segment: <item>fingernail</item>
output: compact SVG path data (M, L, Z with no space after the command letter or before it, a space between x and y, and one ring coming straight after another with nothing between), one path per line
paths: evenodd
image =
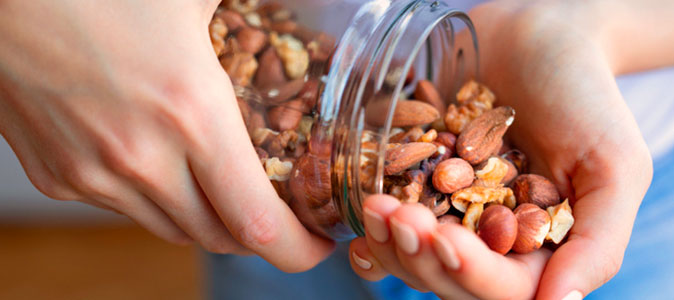
M360 268L365 270L369 270L372 268L372 264L368 261L365 259L361 257L354 251L353 253L352 251L352 256L354 261Z
M410 255L414 254L418 251L419 247L419 240L417 235L414 229L410 226L402 223L394 218L391 218L390 221L391 225L391 229L397 245L404 252Z
M378 242L383 243L387 241L389 237L388 229L384 220L382 216L371 210L365 207L363 211L364 217L364 221L366 229L369 234L374 240Z
M446 266L452 270L458 270L460 266L460 261L456 253L455 249L449 241L443 236L437 233L433 233L433 246L435 251L439 258Z
M573 290L562 299L563 300L579 300L583 299L583 296L581 292L577 290Z

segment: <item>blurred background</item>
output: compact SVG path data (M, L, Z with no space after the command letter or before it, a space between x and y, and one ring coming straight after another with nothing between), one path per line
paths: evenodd
M32 186L11 149L4 139L0 139L0 299L203 299L199 251L193 247L183 247L172 245L157 238L122 216L77 202L65 202L48 199Z

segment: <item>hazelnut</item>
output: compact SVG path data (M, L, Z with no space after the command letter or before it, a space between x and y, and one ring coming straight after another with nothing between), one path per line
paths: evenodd
M471 185L474 178L474 171L470 164L464 160L459 158L450 158L438 164L433 174L432 179L433 186L440 192L449 194Z
M550 230L545 239L551 241L558 245L565 237L574 224L574 219L570 205L567 198L565 201L558 205L547 208L547 211L551 218L551 225Z
M524 174L516 177L512 184L513 191L518 204L527 203L533 203L544 209L550 206L558 205L560 201L560 196L554 184L544 177L536 174Z
M302 118L302 114L303 102L301 99L295 99L272 108L268 112L268 117L270 125L274 130L283 131L288 130L292 130L296 129L299 125Z
M325 205L332 197L330 173L330 158L317 156L310 153L304 153L297 161L290 175L290 188L295 200L305 204L307 207L316 208Z
M544 240L550 229L551 219L547 212L534 204L529 203L525 203L518 206L514 211L516 217L518 222L518 231L516 240L512 248L516 253L525 254L531 252L540 248L543 244Z
M518 222L516 217L512 211L506 207L501 205L492 205L485 209L480 218L477 231L478 236L487 244L490 249L503 255L509 252L516 240L518 229Z

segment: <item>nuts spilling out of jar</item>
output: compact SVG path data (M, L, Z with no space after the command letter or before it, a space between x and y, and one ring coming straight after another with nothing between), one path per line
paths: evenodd
M495 107L496 96L484 85L472 80L465 83L456 95L457 102L448 105L431 81L415 80L413 69L404 80L414 99L400 99L391 115L392 120L387 120L390 101L372 101L364 110L366 127L360 140L359 157L356 161L331 161L332 141L319 136L320 131L315 131L313 111L319 95L320 85L317 78L326 70L336 39L324 33L314 32L294 21L294 13L274 1L261 4L257 1L229 0L221 3L210 24L209 31L214 50L237 90L238 104L261 163L280 198L287 202L304 225L315 232L329 237L324 229L342 222L340 211L333 200L333 183L343 180L341 188L353 189L356 182L362 191L375 191L375 187L405 203L421 203L430 209L441 223L458 223L475 232L493 251L503 254L510 252L528 253L542 247L546 242L560 244L575 222L568 200L562 201L554 184L543 176L527 173L527 156L504 141L504 135L515 119L515 109L505 106ZM381 144L381 136L367 128L382 128L391 123L386 146ZM376 182L376 174L383 174L383 182ZM344 174L338 170L350 170Z
M537 250L547 241L556 244L561 243L573 225L574 219L568 200L562 202L555 185L543 176L527 173L527 157L504 141L504 135L515 119L515 109L506 106L494 107L495 95L485 86L475 81L470 81L463 85L457 95L458 103L449 105L442 117L445 127L437 126L434 119L427 118L435 113L439 114L437 94L430 82L421 80L417 85L414 96L420 98L415 100L399 100L392 124L402 124L390 138L385 163L384 192L396 197L405 203L421 202L435 213L441 223L460 223L477 234L493 251L503 254L512 251L523 254ZM417 103L425 104L423 108L409 109ZM423 201L429 196L435 201Z

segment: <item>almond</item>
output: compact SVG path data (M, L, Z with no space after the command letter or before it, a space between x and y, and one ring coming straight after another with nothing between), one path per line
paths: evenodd
M385 170L385 174L388 175L399 173L429 157L437 151L437 146L431 143L413 142L414 143L403 144L386 151Z
M295 97L302 89L304 85L304 79L301 78L293 80L261 90L261 93L263 97L268 103L277 104L285 102L290 99ZM303 111L305 110L299 109Z
M487 111L469 123L463 130L458 138L456 147L458 155L470 163L476 165L484 161L500 148L503 136L508 128L514 120L515 112L511 107L503 106Z
M423 125L428 124L439 118L440 115L437 109L431 105L421 101L409 100L398 101L394 112L391 127L402 127ZM376 102L369 104L366 110L366 122L374 126L381 127L385 125L388 110L390 105L390 101L376 101Z
M267 34L263 31L259 29L252 27L245 27L239 31L236 35L238 41L242 50L253 54L257 54L259 52L264 48L268 41Z
M518 206L514 211L516 217L518 222L518 231L516 240L512 248L516 253L525 254L536 250L541 247L550 229L551 219L548 212L533 204L526 203Z
M444 110L447 108L439 93L433 84L433 83L427 80L422 80L418 82L418 83L413 95L415 99L425 102L435 107L440 113L440 114L444 114Z
M288 81L286 77L283 65L281 60L273 47L270 47L262 53L259 58L259 67L255 77L255 86L262 89L269 89L280 85Z

